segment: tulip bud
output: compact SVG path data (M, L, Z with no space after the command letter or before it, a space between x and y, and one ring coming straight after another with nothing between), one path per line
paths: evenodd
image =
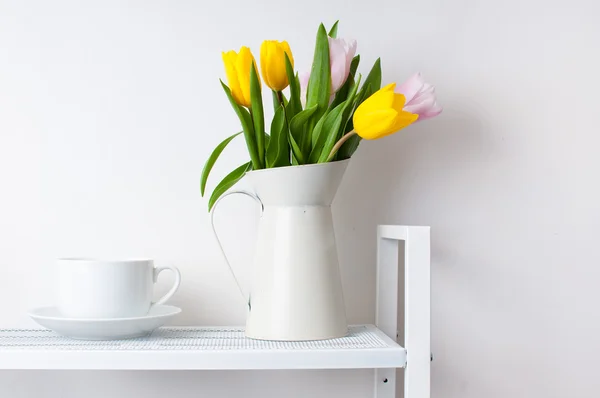
M394 93L395 82L384 87L372 95L359 105L353 116L353 121L354 131L361 137L365 139L378 139L390 135L411 124L417 120L419 116L415 114L403 110L405 103L405 98L403 94Z
M250 69L253 64L258 76L258 71L255 60L249 48L247 47L241 47L239 54L232 50L227 52L223 52L222 55L223 60L227 77L228 85L235 100L238 104L249 108L251 103L250 90Z
M357 42L354 40L348 40L340 38L336 38L336 39L329 37L330 64L331 70L331 94L336 93L345 83L349 75L351 64L356 52L357 46Z
M288 43L286 41L280 42L272 40L266 40L261 44L260 61L262 76L266 84L274 91L280 91L286 88L289 84L286 70L285 55L286 53L292 65L294 65L294 61L292 53Z

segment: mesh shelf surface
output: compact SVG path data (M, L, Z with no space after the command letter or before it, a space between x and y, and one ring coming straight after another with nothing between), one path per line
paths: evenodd
M347 349L386 348L387 344L376 334L372 332L365 326L349 327L349 333L346 337L321 341L299 342L286 342L253 340L245 337L243 328L167 327L159 328L147 337L126 340L104 341L92 341L76 340L63 337L49 330L33 329L0 329L0 350L25 350L29 349L68 350L198 350L302 350Z
M406 351L373 325L350 326L348 335L341 338L320 341L296 342L262 341L245 338L243 327L165 327L157 329L148 337L126 340L104 341L73 340L44 329L0 329L0 369L107 369L188 370L300 369L393 368L405 366Z

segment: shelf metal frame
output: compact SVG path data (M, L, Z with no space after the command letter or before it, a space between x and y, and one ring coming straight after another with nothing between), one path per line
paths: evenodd
M396 342L399 328L398 315L400 269L399 264L400 242L404 242L404 347L406 351L406 363L404 371L404 398L430 398L430 368L432 355L430 349L430 227L418 226L379 225L377 235L377 282L376 326ZM396 398L396 369L375 369L374 394L375 398Z

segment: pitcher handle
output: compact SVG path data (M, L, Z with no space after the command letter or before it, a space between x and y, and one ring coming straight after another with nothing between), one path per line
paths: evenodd
M246 296L232 267L228 259L224 250L221 242L216 231L214 220L214 216L217 206L220 202L222 200L228 196L235 194L241 194L249 197L253 199L258 202L261 207L261 216L264 211L264 206L262 202L258 196L253 193L243 190L234 190L236 191L231 191L224 194L215 202L211 211L211 225L213 233L217 241L219 248L229 270L236 284L238 289L247 305L249 310L251 306L250 301L250 296L246 297Z

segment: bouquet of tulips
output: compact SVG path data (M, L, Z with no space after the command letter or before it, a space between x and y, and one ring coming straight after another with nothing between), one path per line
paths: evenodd
M381 88L381 64L378 58L363 82L357 71L361 57L356 54L356 42L336 37L338 25L337 21L329 31L321 24L317 33L315 51L310 75L300 75L294 71L294 59L288 43L268 40L262 43L260 51L260 66L263 80L272 91L274 115L269 128L265 126L261 78L254 58L249 48L243 46L238 53L231 51L222 54L229 86L221 81L221 85L241 123L242 131L228 137L216 147L205 164L201 178L201 193L204 194L209 173L224 148L235 138L243 133L251 160L229 173L215 188L209 200L209 211L218 198L242 178L247 171L260 169L327 162L349 158L356 150L361 139L377 139L394 133L416 121L434 117L443 111L436 101L434 88L424 82L418 73L397 88L394 82ZM282 91L289 87L288 93Z

